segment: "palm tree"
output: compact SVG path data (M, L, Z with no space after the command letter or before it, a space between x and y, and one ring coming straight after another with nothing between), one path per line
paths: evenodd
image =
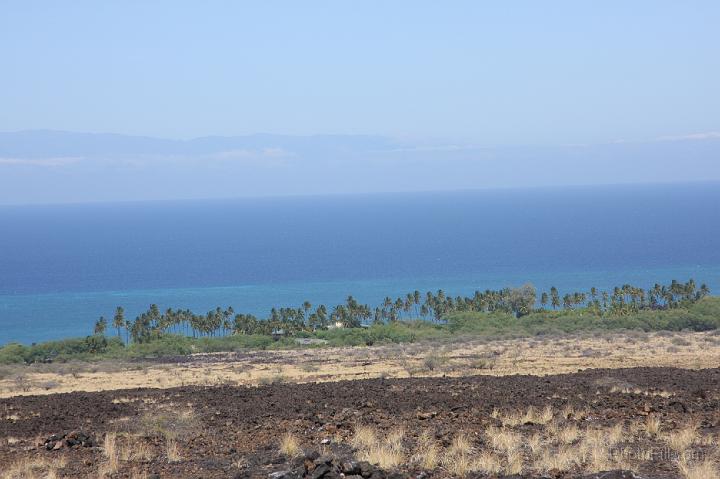
M401 315L400 313L404 308L404 303L402 299L401 298L397 298L394 304L394 310L396 314L396 319L400 319Z
M413 300L416 318L419 314L418 311L418 306L420 305L421 301L421 295L420 291L416 290L415 290L413 294Z
M696 299L698 300L710 294L710 290L707 285L703 283L696 294Z
M558 290L556 287L552 286L550 290L551 296L551 304L553 308L553 309L557 309L560 305L560 299Z
M545 307L548 303L548 294L545 292L544 291L541 295L541 297L540 302L542 307L545 308Z
M408 293L405 300L404 299L403 310L408 316L410 316L410 312L413 304L414 299L412 294Z
M100 316L100 317L96 323L94 329L94 334L101 335L105 333L107 326L107 322L104 316Z
M325 328L327 328L328 324L328 318L326 305L322 304L317 307L315 314L317 315L318 319L319 326L324 329Z
M302 307L304 311L304 315L306 318L308 313L312 307L312 304L308 301L307 300L303 302Z
M116 309L113 319L113 325L117 330L117 335L120 339L120 334L121 328L125 327L124 311L123 307L119 306Z

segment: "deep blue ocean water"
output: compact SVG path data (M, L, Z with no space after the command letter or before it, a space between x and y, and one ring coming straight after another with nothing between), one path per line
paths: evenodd
M613 287L627 282L645 287L657 282L693 279L707 283L713 293L720 293L720 183L699 184L479 191L467 192L73 205L0 207L0 345L9 341L29 342L89 334L98 316L111 317L116 305L123 305L130 319L154 302L162 308L189 308L202 313L218 305L264 317L272 306L299 306L303 300L333 305L349 295L375 306L386 296L441 288L453 295L532 282L540 289L556 286L562 291Z

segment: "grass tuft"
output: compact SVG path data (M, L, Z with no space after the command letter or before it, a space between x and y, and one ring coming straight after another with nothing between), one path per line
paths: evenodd
M697 437L697 431L696 427L692 425L688 425L678 430L668 433L664 438L670 448L679 453L685 452L695 441Z
M167 459L169 463L173 463L180 462L182 459L178 443L173 439L168 439L166 442L166 453Z
M301 450L299 441L295 435L289 432L287 432L281 436L280 440L279 451L283 454L289 457L296 457L300 454Z
M700 462L690 462L685 457L681 457L676 464L681 475L685 479L716 479L720 478L720 474L717 468L713 462L707 459Z

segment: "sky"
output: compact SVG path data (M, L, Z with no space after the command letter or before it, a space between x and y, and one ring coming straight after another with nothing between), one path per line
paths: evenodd
M571 1L315 1L83 1L0 0L0 133L42 129L186 139L208 136L238 136L265 133L281 135L376 135L397 140L401 149L434 148L439 163L444 148L553 148L720 137L720 2L651 0L587 2ZM0 203L102 200L108 195L67 193L92 181L107 180L114 170L76 172L51 192L32 185L42 166L62 167L90 157L49 152L44 160L3 155L0 143L0 186L15 192L0 194ZM534 185L533 181L494 180L492 164L475 170L490 173L479 182L443 180L442 187ZM536 184L593 183L589 173ZM428 167L429 176L414 181L417 189L432 189L433 168ZM382 161L376 158L364 181L371 183ZM286 182L262 187L264 192L286 191ZM695 174L696 178L720 178L720 170ZM117 168L117 155L107 154L92 161L111 159ZM223 188L223 194L258 193ZM393 183L367 189L393 189ZM192 173L174 181L191 182ZM313 193L334 178L328 175ZM652 175L648 181L673 179ZM272 142L263 149L278 150ZM134 191L118 198L138 196Z
M43 128L184 138L208 135L358 133L405 137L462 140L487 145L587 143L681 135L720 129L720 28L720 4L716 1L494 1L270 1L58 1L4 0L0 4L0 105L0 131Z

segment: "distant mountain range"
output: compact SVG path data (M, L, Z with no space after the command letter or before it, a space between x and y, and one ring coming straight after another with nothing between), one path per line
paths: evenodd
M115 157L129 155L202 155L241 150L260 150L270 148L280 148L299 153L311 153L317 151L347 150L358 151L392 148L396 143L386 137L359 135L337 135L291 136L264 134L231 137L215 136L202 137L189 140L173 140L131 135L82 133L47 130L30 130L15 132L0 132L0 157L45 158L49 157L88 156L97 155Z
M415 143L381 136L351 135L286 136L265 134L231 137L212 136L186 140L173 140L114 134L77 133L47 130L0 132L0 204L42 203L287 195L416 191L501 187L519 187L720 180L720 134L711 133L641 142L622 142L594 145L572 145L549 147L485 147L431 142Z

